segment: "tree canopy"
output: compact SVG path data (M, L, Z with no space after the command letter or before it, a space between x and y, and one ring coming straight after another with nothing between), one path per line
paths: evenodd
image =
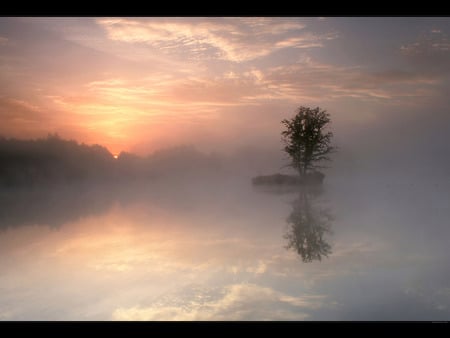
M297 109L297 113L292 119L285 119L281 122L286 128L281 134L285 146L284 151L290 156L291 160L290 165L299 172L300 176L306 175L309 170L324 167L321 162L330 160L329 155L336 149L331 144L331 140L333 136L331 131L326 132L325 129L331 121L328 113L324 110L318 107L314 109L302 106Z

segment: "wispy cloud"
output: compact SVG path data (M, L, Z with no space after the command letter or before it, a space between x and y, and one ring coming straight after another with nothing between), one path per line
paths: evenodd
M438 81L433 77L402 71L395 71L373 72L358 66L352 67L344 67L321 63L308 58L295 64L270 68L264 77L265 85L272 90L272 98L299 100L301 99L316 100L320 97L324 100L330 100L342 98L349 98L369 100L390 100L403 97L415 97L429 94L423 90L427 90Z
M38 106L24 100L8 97L0 97L0 106L7 111L11 111L11 113L15 112L16 113L23 113L20 115L27 116L32 116L36 114L41 112L41 110Z
M400 47L400 51L405 58L405 60L415 68L415 71L424 74L433 74L443 80L450 71L450 40L448 36L443 30L434 29L426 33L420 34L416 41L404 44Z
M420 35L416 42L405 44L401 46L401 51L406 54L426 54L440 52L450 52L450 41L447 35L442 30L434 29L429 32Z
M450 71L448 52L449 40L445 34L445 27L433 26L423 38L403 44L402 50L397 50L396 61L389 63L388 56L379 58L380 64L361 65L353 55L353 50L347 50L348 34L335 20L328 19L247 17L211 18L121 18L59 19L55 20L27 18L19 22L9 18L5 26L18 27L0 31L0 79L3 97L13 98L40 108L40 113L17 103L6 102L1 111L2 116L16 115L14 122L10 119L1 127L11 135L26 132L34 137L47 134L44 129L50 127L58 130L60 134L87 142L95 141L117 150L133 150L136 144L147 143L152 150L159 146L190 142L202 148L207 144L231 143L242 135L247 123L253 123L254 133L244 133L255 142L278 137L279 113L300 104L338 107L335 103L357 107L358 113L347 113L369 121L359 110L378 111L394 105L411 107L445 92L446 71ZM371 114L370 121L377 119L376 114ZM396 45L399 49L403 42L398 40ZM387 51L383 46L380 55ZM49 59L49 54L59 56ZM358 51L361 55L370 51Z
M237 62L249 61L261 57L266 56L282 48L304 48L321 47L324 40L331 39L332 35L322 36L304 32L305 25L294 19L256 18L225 18L221 20L204 20L197 22L187 19L149 19L145 20L133 19L97 19L98 24L104 27L110 39L130 43L144 43L172 53L187 53L193 56L203 58L214 58Z
M12 130L15 137L14 130L21 130L21 132L25 131L32 134L38 131L47 133L52 126L53 122L54 121L49 113L36 104L30 102L30 101L12 97L4 97L0 97L0 118L2 122L0 125L0 134L11 134ZM46 122L44 126L42 120Z

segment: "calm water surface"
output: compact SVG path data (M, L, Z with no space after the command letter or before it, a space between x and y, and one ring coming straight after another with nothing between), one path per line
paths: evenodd
M322 192L268 191L252 188L248 178L203 182L161 182L147 185L137 184L113 188L84 187L37 190L32 192L2 191L0 211L0 320L448 320L450 316L450 181L438 179L427 181L388 179L327 179Z

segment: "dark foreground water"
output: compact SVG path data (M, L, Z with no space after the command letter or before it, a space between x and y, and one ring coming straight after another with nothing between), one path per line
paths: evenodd
M450 319L450 182L442 179L417 180L375 179L353 179L327 179L322 191L267 191L252 188L247 178L186 182L168 181L145 185L136 183L117 187L79 187L37 190L30 192L11 190L1 192L0 219L0 320L446 320Z

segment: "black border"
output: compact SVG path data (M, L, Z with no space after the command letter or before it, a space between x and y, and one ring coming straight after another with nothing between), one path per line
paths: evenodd
M273 3L260 1L257 5L253 4L234 3L227 1L222 3L216 2L206 5L201 3L145 2L114 2L99 4L76 2L53 3L47 2L24 2L3 3L0 15L4 17L13 16L76 17L104 17L108 16L155 17L166 16L201 17L249 16L315 17L319 16L332 17L422 17L426 16L437 17L450 17L450 11L437 4L430 6L417 2L397 7L390 2L364 3L354 4L335 2L331 3L313 2L279 2ZM4 332L40 334L48 333L69 334L91 333L128 335L133 334L151 335L177 333L188 334L192 333L212 335L232 333L258 335L279 335L285 332L296 335L311 333L317 334L329 329L335 334L340 331L345 335L352 334L358 335L399 332L406 335L409 330L415 334L423 333L428 336L433 333L450 329L447 322L381 322L377 321L363 322L324 321L312 322L227 322L138 322L54 321L0 321L0 327Z
M117 16L121 17L126 16L187 16L210 17L237 16L249 16L316 17L320 16L349 17L395 16L406 17L421 17L425 16L440 17L450 16L450 10L440 4L429 5L419 2L410 2L402 4L396 4L391 1L363 2L353 2L331 1L327 2L315 1L303 1L295 0L281 2L275 1L234 2L226 1L203 2L183 1L174 2L170 1L160 1L156 2L144 1L129 1L125 2L115 1L100 3L78 1L74 2L8 2L2 4L1 16L89 16L94 17Z
M115 322L104 322L90 321L84 322L76 321L38 322L32 321L28 322L13 321L9 322L0 322L0 328L5 332L11 332L15 334L27 333L40 334L76 335L84 333L107 335L114 334L127 336L140 335L157 337L158 334L181 334L186 336L192 333L208 336L215 335L221 336L233 333L245 336L250 335L252 337L261 336L300 335L305 335L310 333L315 335L325 333L329 329L333 335L340 334L362 336L385 333L399 333L402 337L410 331L414 334L423 334L427 337L450 328L447 322L362 322L317 321L293 322L257 322L253 321L243 322L233 322L229 321L217 322Z

